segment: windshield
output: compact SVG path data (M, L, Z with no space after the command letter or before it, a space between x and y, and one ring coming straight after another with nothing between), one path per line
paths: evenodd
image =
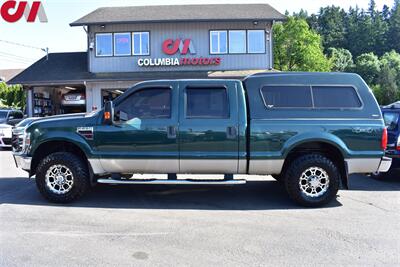
M399 118L399 113L389 112L385 112L384 114L384 118L385 124L388 128L388 130L394 130L396 129Z
M0 119L4 119L7 118L8 111L0 111Z

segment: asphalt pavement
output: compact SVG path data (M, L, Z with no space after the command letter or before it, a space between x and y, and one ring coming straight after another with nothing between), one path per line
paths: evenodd
M351 177L350 184L351 190L339 192L337 199L326 208L308 209L297 206L289 200L282 186L270 177L259 177L245 185L227 186L160 186L152 185L130 186L114 186L104 185L95 187L84 198L70 205L56 205L46 202L38 193L33 179L29 180L26 173L15 168L10 151L0 151L0 266L199 266L344 266L400 266L400 177L392 177L384 181L377 181L367 176L357 175Z

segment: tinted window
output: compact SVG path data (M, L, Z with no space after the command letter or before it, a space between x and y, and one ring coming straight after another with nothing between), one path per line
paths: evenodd
M108 34L96 34L96 56L112 56L113 46L112 34L110 33Z
M227 92L225 88L187 88L186 91L187 102L186 103L186 116L189 118L229 118L229 104L228 99Z
M14 112L13 111L12 116L14 116L14 119L22 119L23 118L23 114L20 112Z
M310 87L306 86L264 86L261 91L265 103L268 108L312 108L312 102L311 91Z
M390 112L386 112L383 114L384 116L385 125L388 127L389 130L395 130L397 127L398 122L399 118L399 113Z
M118 56L122 56L131 55L131 34L129 33L115 33L114 36L114 55Z
M171 114L171 89L153 88L155 89L146 89L140 90L134 93L126 99L119 105L116 108L116 113L119 118L124 121L130 120L136 118L147 119L170 118Z
M0 119L4 119L7 118L8 111L0 111Z
M320 86L313 86L314 107L319 108L356 108L361 107L361 102L354 88L350 87Z

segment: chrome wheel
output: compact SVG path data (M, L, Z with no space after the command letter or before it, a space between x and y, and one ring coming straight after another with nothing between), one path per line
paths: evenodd
M306 195L314 198L319 197L325 194L327 191L329 187L329 176L325 170L321 168L317 167L311 167L309 168L303 172L300 178L299 185L302 192Z
M72 188L74 183L74 178L72 173L70 169L64 165L52 165L47 171L45 177L46 185L51 192L60 195L68 193Z

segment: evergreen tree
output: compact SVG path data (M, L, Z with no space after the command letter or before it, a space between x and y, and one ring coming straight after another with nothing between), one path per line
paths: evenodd
M333 6L328 6L330 7L321 8L319 13L318 20L318 25L317 32L322 35L323 44L326 49L332 47L345 47L345 20L346 14L344 10L339 7Z
M395 4L391 12L391 14L389 20L389 27L387 35L388 42L390 48L395 50L400 53L400 0L395 0Z

